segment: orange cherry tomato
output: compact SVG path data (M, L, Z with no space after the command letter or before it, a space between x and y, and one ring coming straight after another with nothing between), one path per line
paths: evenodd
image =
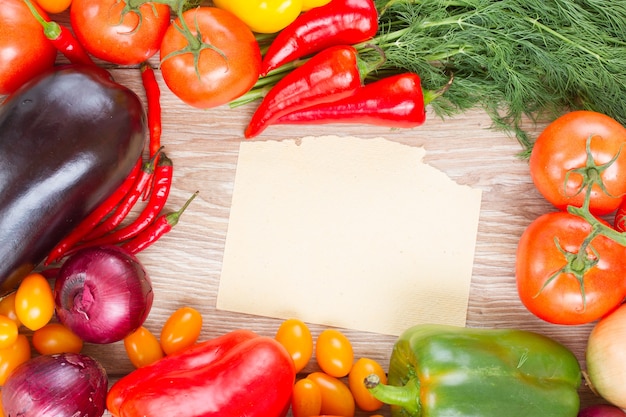
M54 314L55 305L53 293L50 285L44 276L38 273L32 273L26 276L19 286L17 290L15 302L16 313L21 323L29 329L34 331L42 327L48 323Z
M6 316L0 314L0 349L6 348L12 345L16 341L18 334L18 328L15 322Z
M66 353L80 353L83 347L83 342L81 338L74 333L67 327L60 323L49 323L44 326L33 333L32 340L33 346L37 352L43 355L49 354Z
M15 322L18 328L22 325L17 315L15 305L16 292L12 292L0 300L0 315L3 315L9 318Z
M363 382L366 377L371 374L376 374L380 379L381 383L387 384L387 377L385 371L379 363L369 358L359 358L354 364L348 378L348 384L357 405L361 410L368 411L375 411L381 408L383 403L374 397L365 386Z
M297 372L300 372L308 363L312 357L313 349L313 338L307 325L303 322L297 319L289 319L281 323L274 338L284 347L292 358Z
M173 313L166 321L161 331L160 340L161 347L166 355L179 351L194 344L197 340L201 332L202 326L202 316L198 311L190 307L182 307Z
M348 417L354 416L356 407L354 398L348 386L341 380L322 372L312 372L305 378L313 380L319 386L321 394L321 408L320 415L330 415Z
M150 364L162 358L164 354L158 339L148 329L141 325L137 330L124 338L124 346L128 357L135 368L140 368Z
M71 3L71 0L36 0L37 4L43 9L47 12L53 14L57 14L62 12L68 9Z
M311 379L305 378L297 381L294 385L292 394L291 407L293 417L308 417L317 416L320 414L321 410L322 399L320 387Z
M322 371L332 376L339 378L346 376L350 371L353 365L354 357L353 348L350 341L344 334L337 330L333 329L326 329L319 334L316 343L315 353L317 362Z
M31 358L31 348L28 340L25 335L19 334L15 342L8 347L0 350L0 386L4 385L10 373L18 366Z

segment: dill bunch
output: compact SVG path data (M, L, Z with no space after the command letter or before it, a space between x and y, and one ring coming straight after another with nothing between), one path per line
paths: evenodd
M533 141L522 127L523 115L533 120L551 120L566 111L577 109L592 110L606 114L626 125L626 0L487 0L376 0L380 24L379 32L374 41L385 53L386 61L379 71L379 76L392 72L411 71L420 75L425 90L437 90L453 79L445 93L430 103L440 117L451 116L472 108L481 107L491 116L495 126L517 137L526 152L530 151Z

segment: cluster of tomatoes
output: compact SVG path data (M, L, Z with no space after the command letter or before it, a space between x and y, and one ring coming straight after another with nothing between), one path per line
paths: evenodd
M626 295L626 241L623 226L626 209L626 128L606 115L590 111L573 111L555 119L538 137L532 151L529 162L531 177L537 189L556 209L535 219L522 234L517 251L516 272L517 286L521 301L535 315L550 323L572 325L590 323L610 313L622 303Z

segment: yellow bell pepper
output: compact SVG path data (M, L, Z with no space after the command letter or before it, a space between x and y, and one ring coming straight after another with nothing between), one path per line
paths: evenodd
M217 7L231 12L244 22L253 32L260 33L274 33L278 32L295 20L302 10L303 4L303 0L213 0L213 4Z

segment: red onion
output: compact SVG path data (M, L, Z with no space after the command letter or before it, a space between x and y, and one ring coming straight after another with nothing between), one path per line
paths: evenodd
M80 250L71 256L61 267L55 283L55 300L58 319L86 342L105 344L119 341L140 327L147 317L152 306L153 295L151 282L143 266L135 256L116 246L100 246Z
M18 366L11 374L2 388L2 401L4 412L7 417L71 417L75 416L88 417L101 417L105 412L108 381L107 375L103 367L94 359L83 354L69 353L38 356Z
M578 417L626 417L626 412L619 408L611 405L601 404L589 406L583 409L578 413Z

